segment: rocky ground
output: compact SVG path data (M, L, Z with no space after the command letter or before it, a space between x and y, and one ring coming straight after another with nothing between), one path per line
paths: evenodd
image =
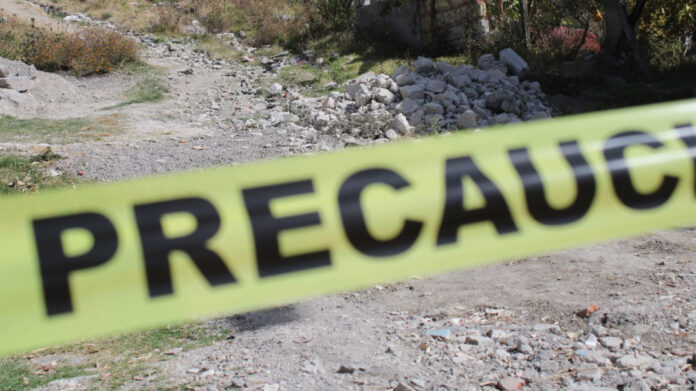
M228 338L191 350L152 353L162 358L150 364L153 375L129 379L120 389L272 390L637 390L696 390L696 289L696 229L683 229L634 239L592 246L490 267L413 280L352 293L315 299L280 308L206 321L206 328L227 330ZM63 158L51 170L80 176L89 181L105 181L383 142L461 128L477 131L490 125L546 118L553 114L538 83L521 81L526 64L509 52L483 57L475 65L457 66L420 59L390 75L367 74L344 85L326 85L328 93L316 98L305 97L301 86L282 85L277 73L284 65L320 63L311 54L262 56L231 34L221 37L251 60L215 60L185 40L160 41L148 36L135 36L143 45L142 58L150 67L147 75L122 73L85 78L42 73L24 65L0 60L8 74L9 88L0 89L0 113L22 118L64 119L73 117L116 118L120 130L93 140L50 144ZM158 77L168 92L163 101L119 106L126 91L149 77ZM102 373L49 383L43 390L99 389ZM48 146L28 138L0 143L0 152L33 153ZM88 359L78 353L32 357L35 362L80 362ZM130 364L138 358L122 358Z

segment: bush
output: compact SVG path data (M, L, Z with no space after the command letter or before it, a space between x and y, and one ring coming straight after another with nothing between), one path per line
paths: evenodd
M29 63L35 65L37 69L47 71L70 70L80 75L86 75L94 73L106 73L112 71L118 66L136 60L137 46L136 42L115 31L96 28L90 28L76 33L57 32L22 24L16 20L12 20L5 23L0 24L0 56Z

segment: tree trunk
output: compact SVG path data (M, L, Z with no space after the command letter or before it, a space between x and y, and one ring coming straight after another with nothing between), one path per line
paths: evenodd
M520 0L519 4L522 27L523 32L526 46L529 47L531 38L530 35L528 19L528 7L527 0Z
M646 0L639 0L630 17L623 3L618 0L605 0L605 13L604 17L605 25L605 32L604 51L615 56L626 56L631 60L638 71L642 73L647 73L649 69L647 60L641 49L635 33L634 25L639 19L642 8L645 4ZM635 21L631 20L635 17Z

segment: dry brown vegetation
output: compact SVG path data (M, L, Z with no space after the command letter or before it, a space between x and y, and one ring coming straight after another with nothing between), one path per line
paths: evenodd
M0 23L0 57L22 61L35 65L37 69L49 71L68 70L80 75L85 75L95 73L107 73L124 64L137 60L137 43L131 39L118 32L99 28L90 28L77 32L57 32L26 24L14 18L10 17L6 23Z

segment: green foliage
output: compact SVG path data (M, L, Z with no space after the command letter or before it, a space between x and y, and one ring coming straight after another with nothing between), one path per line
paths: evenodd
M688 35L696 39L696 3L680 0L655 0L647 2L637 29L639 39L645 48L650 58L652 65L662 70L679 64L685 61L694 61L693 48L691 53L687 53L685 42Z

